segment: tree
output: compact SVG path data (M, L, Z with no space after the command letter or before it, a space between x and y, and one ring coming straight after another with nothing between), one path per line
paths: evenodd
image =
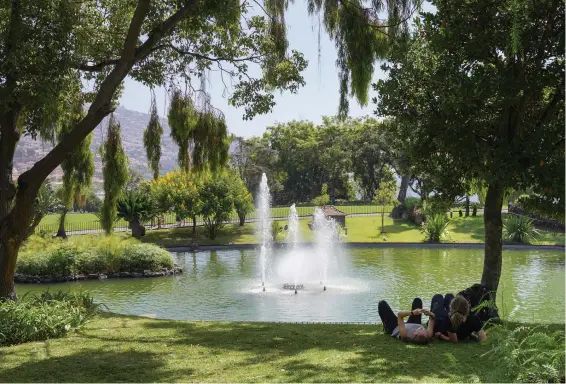
M144 181L142 174L137 170L135 168L129 167L128 172L129 174L127 182L125 188L127 190L134 190L139 189L140 186Z
M389 158L385 149L385 143L383 139L381 124L376 119L359 119L352 121L350 129L348 133L351 158L352 170L357 181L363 192L363 199L373 200L375 191L379 188L382 177L389 161Z
M50 183L48 181L44 182L39 191L34 205L34 209L35 211L32 223L30 226L28 234L29 235L33 234L37 226L46 215L54 212L59 209L60 203L60 199L56 195Z
M495 293L499 283L502 261L502 221L501 210L506 189L532 189L548 198L555 213L564 211L564 2L552 0L523 4L517 12L515 0L502 0L486 2L472 0L460 1L436 1L437 12L423 14L412 41L405 52L392 51L389 64L385 68L390 76L375 86L379 93L378 114L386 116L395 116L404 123L398 125L398 136L412 138L407 152L418 169L433 178L436 189L448 196L461 196L470 182L476 179L487 186L484 215L485 233L485 258L481 282Z
M193 236L196 232L196 216L200 214L201 210L201 203L198 192L199 186L206 173L200 175L193 172L177 171L173 171L152 181L151 186L151 194L155 197L157 208L162 214L168 211L174 212L179 219L182 220L189 217L193 219Z
M251 193L247 189L245 185L240 177L237 173L232 171L230 174L231 180L230 178L231 184L230 185L231 189L234 207L238 215L239 221L239 226L244 226L247 214L253 211L254 207Z
M168 115L168 121L171 128L171 137L178 146L178 166L187 172L191 166L199 171L205 167L215 170L225 165L228 159L229 142L226 123L223 115L214 113L206 104L202 111L198 111L189 95L184 94L178 89L173 89Z
M102 200L92 191L90 191L86 197L86 202L84 207L84 211L87 212L92 213L99 212L102 206Z
M345 132L350 122L344 123L335 118L331 118L323 117L323 125L318 127L317 142L320 153L319 159L321 168L323 172L324 181L329 185L329 193L330 201L334 201L337 197L348 198L348 178L347 173L351 167L351 157L349 154L349 148Z
M154 214L154 208L150 196L140 190L126 190L118 201L117 206L117 217L123 219L128 222L132 232L132 236L139 239L145 234L145 227L143 226L143 222L151 218Z
M61 164L63 172L63 181L61 195L61 206L59 220L58 237L66 238L65 223L67 212L73 208L73 202L79 200L81 195L90 188L91 181L95 171L94 162L94 156L90 149L93 134L89 134L71 153ZM58 134L60 142L71 132L73 126L84 117L83 106L79 96L71 95L71 99L72 105Z
M104 178L104 200L100 214L100 221L103 228L107 234L111 234L117 219L117 202L121 194L129 179L128 159L121 144L120 129L119 123L112 114L109 120L107 134L107 138L102 149L103 174Z
M390 206L396 203L395 196L397 188L394 178L393 180L385 180L380 183L380 187L375 191L374 200L375 204L381 205L381 233L385 233L384 228L385 206Z
M157 179L159 177L161 152L161 137L163 134L163 128L160 124L156 104L155 94L152 94L152 98L150 112L150 119L148 125L144 131L143 140L149 167L153 172L153 179Z
M42 0L33 2L13 0L1 3L0 41L0 142L0 297L16 299L13 279L18 252L27 235L33 216L35 198L44 180L115 108L124 79L129 77L148 86L162 85L172 77L174 82L180 78L188 83L197 76L214 67L235 80L230 104L245 107L245 118L270 111L274 104L272 91L281 90L295 92L304 83L301 73L307 65L301 54L287 49L281 17L271 17L277 2L265 3L266 16L249 16L253 10L237 1L222 2L189 0L80 2L65 0L55 2ZM89 105L87 113L51 151L17 179L17 186L12 183L13 159L16 146L22 134L51 141L62 119L69 91L79 89L85 103ZM256 76L251 76L254 67L260 68Z
M321 207L326 205L330 203L330 197L328 193L328 186L325 182L325 184L322 184L320 195L319 195L312 200L312 204L316 206Z
M233 198L231 194L228 176L225 172L205 176L202 182L199 186L198 195L201 202L201 213L209 239L215 239L219 229L224 225L225 221L229 219L232 211L234 209Z

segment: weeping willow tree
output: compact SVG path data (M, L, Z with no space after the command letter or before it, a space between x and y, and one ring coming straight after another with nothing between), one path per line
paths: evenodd
M201 110L197 110L193 101L188 95L184 95L179 89L173 89L170 107L168 113L168 120L171 130L171 137L178 146L178 164L180 168L188 172L191 167L196 171L206 169L215 170L227 164L229 144L227 126L223 115L218 113L206 104Z
M128 160L122 146L120 134L120 124L111 113L108 126L107 138L102 148L103 175L104 181L104 200L100 214L100 221L103 228L107 234L111 234L117 219L117 202L121 195L123 189L127 183L129 177Z
M60 206L59 226L57 234L58 237L66 238L65 223L67 214L72 208L75 197L83 195L85 191L90 188L92 178L95 170L93 153L91 152L90 147L92 140L92 132L75 147L69 156L60 164L63 171L63 181L60 193L61 207ZM62 124L58 135L59 141L63 140L69 133L74 125L84 117L84 111L82 102L78 101L73 104L68 120Z
M423 0L306 0L309 15L319 16L319 53L320 51L320 35L322 26L337 48L337 66L340 85L338 115L343 118L347 116L349 109L349 97L355 97L361 105L368 105L368 91L377 62L385 59L388 51L393 43L408 38L408 21L420 7ZM269 30L275 41L275 50L283 56L287 48L285 21L284 15L289 4L289 0L264 0L265 8L272 16Z
M153 172L153 178L154 180L158 178L160 169L159 164L161 156L161 138L163 133L163 129L160 123L156 105L156 99L153 93L150 111L150 119L148 125L144 131L143 140L149 167Z

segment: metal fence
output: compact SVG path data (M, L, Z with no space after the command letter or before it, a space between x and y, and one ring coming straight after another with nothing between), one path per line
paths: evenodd
M84 221L73 221L70 214L67 218L65 229L67 234L83 234L104 232L102 226L99 220ZM361 216L366 215L376 215L382 213L382 206L378 205L353 205L349 206L334 206L339 210L349 215ZM162 216L161 228L176 228L189 226L193 225L192 219L177 220L176 216L172 212ZM290 206L271 207L271 218L279 220L284 220L288 218ZM57 233L59 225L56 223L40 224L35 229L35 233L46 233L53 234ZM316 207L311 206L305 207L297 207L297 213L299 217L304 218L312 215ZM119 220L114 229L115 232L124 232L129 230L128 223L123 220ZM255 210L246 215L246 222L253 222L259 220L259 213ZM157 219L143 223L147 230L158 228ZM237 212L233 211L226 223L239 223L239 218ZM204 225L204 220L201 216L197 216L197 226ZM384 207L385 214L389 214L392 207Z

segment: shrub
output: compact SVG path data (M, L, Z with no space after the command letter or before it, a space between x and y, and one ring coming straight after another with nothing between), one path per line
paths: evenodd
M18 258L17 267L17 272L30 275L52 276L53 277L68 276L76 273L76 266L75 261L81 252L75 247L67 245L63 245L58 248L34 254L30 252L25 252Z
M422 206L422 202L420 198L412 197L407 197L404 202L404 207L407 213L408 212L412 212L417 208L423 207Z
M450 222L449 218L444 214L436 214L427 218L426 222L422 224L421 231L425 236L425 241L432 242L439 242L445 239L450 237L449 233L447 229L448 225Z
M323 184L321 188L321 195L317 196L312 200L312 204L315 206L321 207L330 203L330 197L328 193L327 194L328 188L327 184Z
M92 248L94 249L85 250L79 254L76 260L76 266L77 270L86 274L95 274L101 272L106 272L113 271L117 268L112 268L108 254L104 249L98 248Z
M32 240L31 244L27 244L17 262L16 272L28 275L33 275L57 277L74 275L79 273L90 274L106 272L156 270L162 268L170 268L174 265L171 255L163 249L155 245L149 244L143 244L117 236L76 236L66 241L54 240L48 243L36 238ZM44 251L36 251L40 246L44 248Z
M274 220L271 224L271 232L272 238L274 242L277 242L277 235L282 231L281 226L279 221Z
M499 326L491 331L489 342L492 348L486 355L498 360L500 369L504 370L504 374L509 377L509 382L564 382L565 372L565 336L564 331L549 332L545 327L520 327L512 329Z
M25 296L18 301L10 301L0 302L0 345L16 344L31 341L36 341L63 336L70 331L81 328L98 310L98 305L94 304L90 296L81 294L60 293L52 294L47 292L37 296Z
M152 244L136 244L125 247L120 254L120 270L125 271L137 271L150 270L154 271L163 268L173 268L173 259L169 252L162 248Z
M503 233L504 239L510 242L517 243L522 243L527 244L534 240L535 240L535 236L539 234L539 231L535 228L533 220L525 216L509 215L503 224Z

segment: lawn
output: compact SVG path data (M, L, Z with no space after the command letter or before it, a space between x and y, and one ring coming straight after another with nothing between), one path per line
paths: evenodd
M381 221L381 216L358 216L346 218L347 234L343 239L347 242L360 242L364 243L379 242L422 242L425 238L420 232L419 227L406 221L385 218L384 235L380 235ZM197 237L191 238L192 228L184 228L148 231L142 241L155 243L168 247L189 245L193 242L202 245L242 244L256 244L257 240L255 233L256 223L246 223L243 227L233 224L229 224L224 227L218 237L214 241L206 238L204 227L197 227ZM483 217L457 217L452 219L449 226L450 236L448 242L463 243L482 243L484 238L483 227ZM565 240L564 232L557 232L541 231L537 244L564 244ZM313 234L308 227L309 219L299 220L301 237L303 241L313 241ZM280 242L285 242L286 231L282 231L276 239ZM280 225L285 226L288 222L285 220L279 220Z
M482 355L490 349L489 344L470 342L455 344L437 341L425 346L409 345L381 333L381 325L248 323L232 322L183 322L103 314L79 333L64 338L0 348L0 382L263 382L479 382L501 382L510 381L501 368L501 362ZM555 325L555 329L563 329L563 325Z

